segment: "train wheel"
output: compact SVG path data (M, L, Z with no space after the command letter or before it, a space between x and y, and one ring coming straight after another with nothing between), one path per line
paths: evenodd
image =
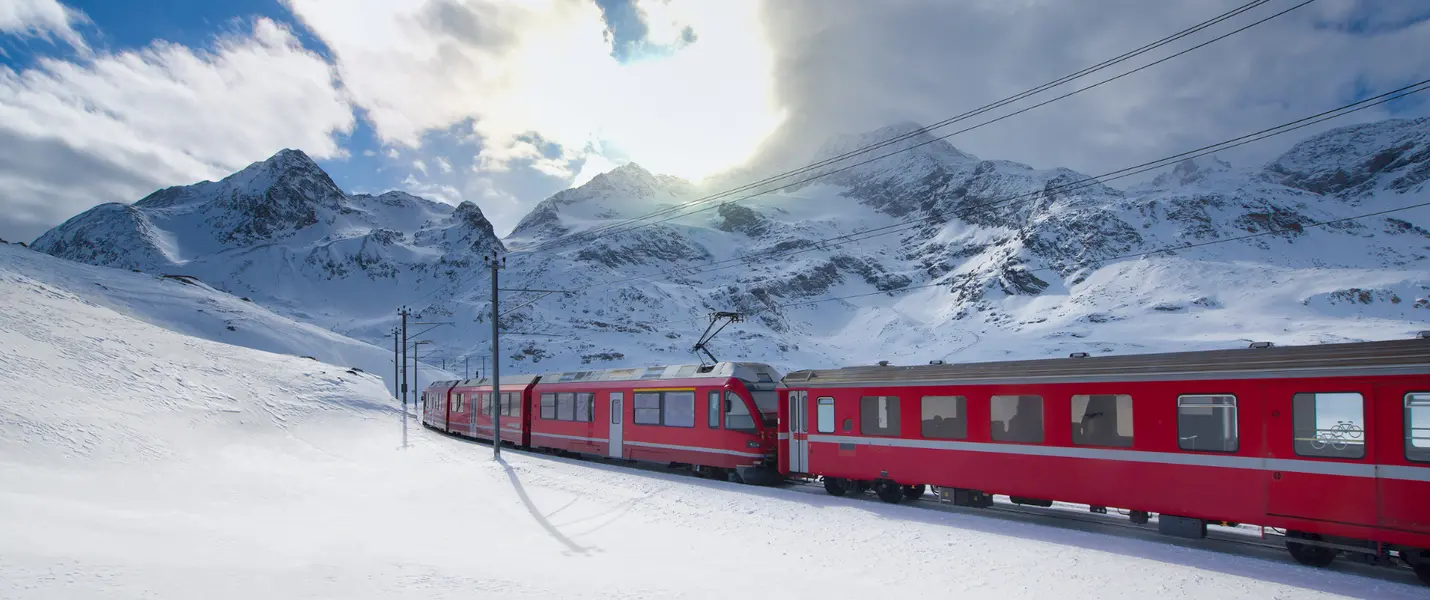
M1339 552L1336 549L1287 541L1286 546L1289 552L1296 561L1304 565L1320 568L1330 566ZM1319 535L1287 531L1287 537L1295 539L1320 540Z
M874 488L876 493L880 499L887 503L896 504L903 500L904 496L904 488L892 480L883 480L875 483Z
M839 497L844 496L849 489L849 485L844 479L825 477L823 480L825 491L832 496Z
M1430 563L1422 563L1414 567L1414 572L1422 583L1430 587Z
M903 486L903 495L906 500L915 500L923 496L926 490L926 486L923 484L918 484L916 485L911 485Z

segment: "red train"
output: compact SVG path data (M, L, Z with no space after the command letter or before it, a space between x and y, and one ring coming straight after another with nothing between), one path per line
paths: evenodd
M1010 496L1016 503L1048 506L1053 500L1127 509L1132 520L1147 523L1155 513L1161 532L1187 537L1205 537L1207 523L1238 522L1285 529L1289 553L1302 564L1326 566L1342 553L1386 562L1397 555L1430 585L1430 333L1414 340L1287 347L1254 344L1250 349L1018 361L908 366L879 365L793 372L780 379L767 365L720 363L705 373L696 365L553 374L502 383L514 393L516 427L502 439L535 448L691 465L694 469L753 483L776 482L786 477L819 477L834 496L871 490L888 503L919 496L932 484L955 505L990 506L994 494ZM425 423L449 432L489 439L490 433L450 408L455 394L483 393L468 382L445 382L431 387Z
M764 364L723 362L712 366L682 365L584 371L502 377L501 385L502 441L530 448L685 466L700 474L759 485L780 481L776 468L777 371ZM490 380L435 382L423 394L423 424L449 433L486 440L492 439ZM474 426L470 415L473 405L481 411Z

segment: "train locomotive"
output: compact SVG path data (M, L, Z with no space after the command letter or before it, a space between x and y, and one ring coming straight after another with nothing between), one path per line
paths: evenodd
M767 364L730 362L504 377L501 386L502 441L538 450L672 464L709 476L755 484L773 484L793 478L817 480L835 497L870 491L893 504L924 495L929 485L952 504L987 508L999 494L1018 504L1049 506L1055 501L1124 509L1135 523L1155 521L1162 534L1205 538L1209 523L1248 523L1284 530L1287 550L1302 565L1327 566L1340 555L1375 562L1401 560L1430 586L1430 332L1415 339L1292 347L1252 344L1250 348L1120 356L1077 353L1067 358L956 364L880 365L794 371L782 377ZM436 382L424 392L424 424L452 434L491 440L491 419L467 415L475 407L490 413L490 381Z

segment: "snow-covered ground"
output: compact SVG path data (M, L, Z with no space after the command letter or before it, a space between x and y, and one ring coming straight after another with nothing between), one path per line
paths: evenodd
M0 593L0 598L620 598L624 599L932 597L1025 598L1422 598L1426 590L1414 584L1296 566L1283 557L1270 559L998 518L839 499L801 490L756 488L515 452L493 462L489 448L414 429L410 448L400 447L399 413L380 379L319 362L191 337L94 300L21 268L0 268Z

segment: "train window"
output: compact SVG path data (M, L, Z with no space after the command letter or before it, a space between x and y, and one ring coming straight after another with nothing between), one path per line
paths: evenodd
M721 393L718 391L710 391L708 394L708 404L707 408L708 416L708 427L712 429L718 429L720 426L720 418L721 410L720 403Z
M860 398L860 433L866 435L889 436L900 436L900 414L898 397L890 396L865 396Z
M725 429L752 433L756 431L754 420L744 400L733 392L727 391L725 406Z
M1360 393L1298 393L1293 396L1292 405L1295 453L1303 456L1359 459L1365 457L1364 402Z
M1183 395L1178 397L1178 444L1180 449L1198 451L1236 452L1239 447L1237 416L1237 398L1232 395Z
M462 394L455 394L453 401L451 404L450 412L457 413L461 413L461 402Z
M1042 443L1044 439L1043 421L1043 398L1038 395L998 395L990 398L991 439L995 441L1030 443Z
M478 401L481 415L491 415L490 393L478 393Z
M575 394L568 392L557 392L557 420L572 421L575 419Z
M1131 395L1123 394L1073 395L1071 399L1072 431L1072 442L1076 445L1083 445L1117 447L1131 447L1133 443L1133 408Z
M834 399L830 397L820 397L817 401L817 433L833 433L835 430L835 412Z
M695 391L665 391L662 405L663 425L679 427L693 427L695 420L695 410L694 406L695 396Z
M575 421L586 422L593 422L594 402L594 394L587 392L575 393Z
M921 433L924 438L941 439L967 439L966 397L962 396L924 396L921 401Z
M556 419L556 399L555 394L549 393L542 393L540 399L540 415L541 419L550 420Z
M520 417L522 414L522 399L520 393L508 393L504 394L509 398L509 416L516 417Z
M622 411L621 402L622 398L620 393L612 393L610 397L610 408L611 424L622 424Z
M633 395L633 424L659 425L661 421L661 398L659 392L638 392Z
M1419 462L1430 462L1430 393L1410 393L1405 396L1405 453L1408 460Z

